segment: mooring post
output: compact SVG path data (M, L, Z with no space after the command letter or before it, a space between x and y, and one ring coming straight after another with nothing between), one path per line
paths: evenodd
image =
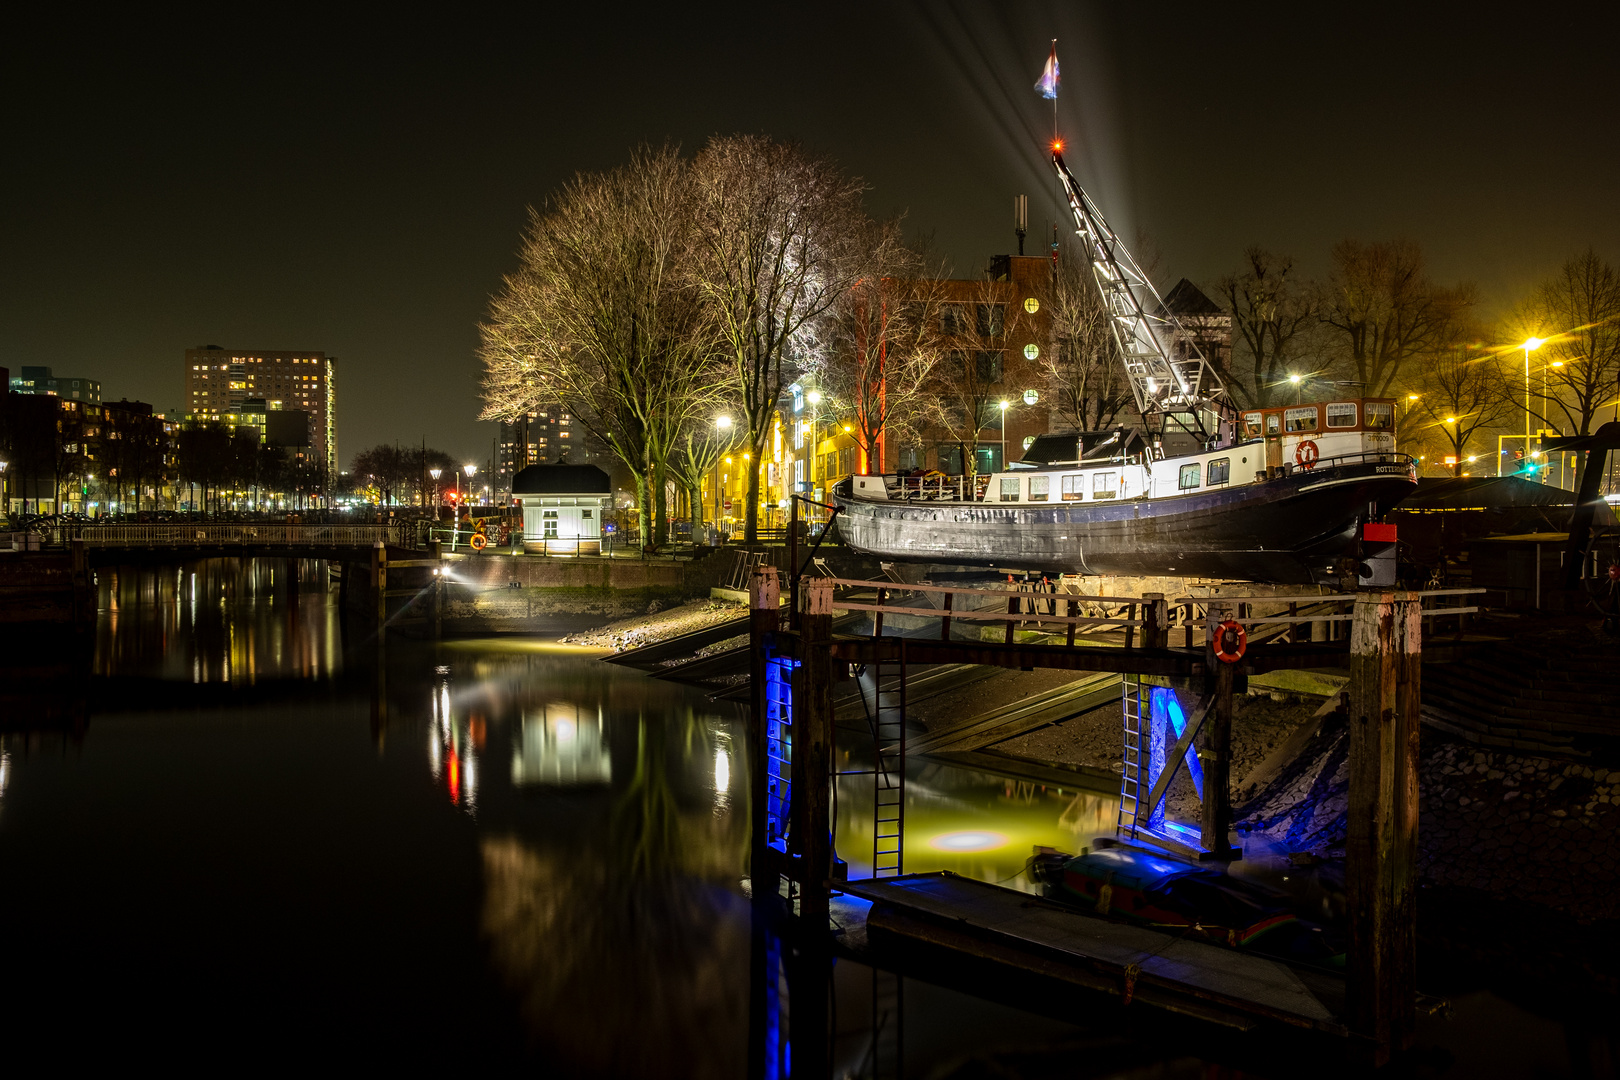
M800 594L803 608L799 621L800 667L794 681L793 801L795 814L793 826L802 863L802 895L800 911L804 924L812 934L824 933L828 909L827 883L831 875L831 810L830 789L833 725L831 635L833 590L831 580L815 578L804 581Z
M1205 851L1218 854L1231 852L1229 836L1231 821L1230 790L1230 752L1235 664L1220 661L1214 658L1214 644L1219 624L1233 617L1232 607L1211 602L1208 609L1206 663L1212 667L1214 676L1213 699L1204 729L1203 745L1198 754L1204 777L1200 844Z
M1409 593L1364 593L1355 600L1351 630L1346 876L1349 935L1347 981L1350 1028L1370 1042L1377 1064L1408 1043L1414 1023L1415 923L1415 850L1417 830L1417 763L1421 603Z
M769 849L767 728L768 723L766 655L768 639L780 629L780 585L775 568L768 565L756 566L749 580L750 608L750 722L747 748L749 763L752 827L749 870L754 898L761 902L768 902L777 893L777 871Z
M376 541L372 549L370 569L371 585L374 596L375 616L379 630L386 623L386 547L382 541Z
M1163 593L1144 593L1142 597L1144 621L1142 645L1147 648L1163 649L1169 647L1169 607L1167 599Z
M93 623L95 607L90 575L86 542L81 537L70 540L71 564L71 584L70 617L76 629L84 629L87 624Z

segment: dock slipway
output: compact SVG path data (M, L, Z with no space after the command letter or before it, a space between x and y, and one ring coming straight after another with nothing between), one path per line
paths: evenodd
M1426 622L1458 623L1474 611L1463 589L1420 593L1385 590L1205 597L1089 597L823 578L793 582L796 601L782 606L776 571L760 567L750 587L751 884L757 918L753 981L760 1025L750 1041L760 1075L825 1075L827 959L837 952L874 968L874 1032L882 1032L879 1002L898 1000L898 972L936 973L946 981L1040 996L1097 995L1236 1032L1263 1030L1333 1041L1353 1058L1380 1064L1409 1044L1423 1003L1415 985L1416 749L1421 651ZM1218 865L1241 856L1231 842L1230 749L1233 693L1243 679L1285 669L1349 668L1342 708L1349 717L1346 964L1344 971L1292 963L1199 940L1197 928L1164 931L949 873L908 874L905 869L907 698L932 675L910 670L929 664L1110 673L1122 688L1124 754L1115 835L1099 839ZM872 852L866 880L848 881L831 849L833 779L869 778ZM875 760L854 770L835 763L836 682L860 688ZM1201 779L1201 821L1186 826L1163 818L1164 793L1182 763ZM939 635L883 636L884 615L931 619ZM870 637L834 633L837 612L870 614ZM1120 645L1086 640L1103 629L1124 634ZM950 631L953 623L984 626L964 641ZM1243 650L1244 627L1266 643ZM937 607L907 598L939 593ZM1113 608L1087 615L1080 601Z
M1343 977L1188 939L1184 936L1100 918L1018 891L943 872L850 883L841 890L871 904L834 903L835 918L844 926L852 957L871 963L875 953L919 945L974 957L1020 972L1040 976L1245 1031L1272 1021L1342 1036L1349 1034L1344 1018L1346 991ZM864 941L858 931L864 918Z

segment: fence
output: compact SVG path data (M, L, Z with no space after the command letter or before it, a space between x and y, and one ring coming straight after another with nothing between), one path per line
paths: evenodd
M202 523L101 525L81 524L51 525L43 531L46 544L60 547L77 540L93 548L208 548L231 547L256 548L272 547L297 548L368 547L380 542L402 545L411 540L411 524L214 524Z

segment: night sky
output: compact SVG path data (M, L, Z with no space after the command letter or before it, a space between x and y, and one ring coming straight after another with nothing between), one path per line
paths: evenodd
M1091 4L969 5L864 3L845 5L537 5L518 13L381 9L369 24L311 16L220 19L217 5L180 22L88 14L77 21L10 23L3 50L4 140L0 365L41 364L102 380L104 395L180 405L182 350L193 345L323 350L340 358L339 438L342 461L376 441L427 442L484 460L493 426L477 424L476 323L512 260L527 211L573 172L616 165L634 143L674 141L694 151L709 134L748 131L801 140L868 180L873 213L901 212L967 275L1012 246L1011 196L1029 193L1032 233L1053 217L1052 181L1041 152L1052 114L1031 88L1055 35L1065 76L1058 117L1077 173L1124 237L1150 236L1160 278L1208 282L1232 268L1250 242L1293 253L1307 272L1322 273L1335 240L1410 237L1423 244L1437 279L1477 281L1488 309L1508 308L1527 285L1585 246L1620 260L1617 17L1589 8L1369 5L1306 12L1294 5Z

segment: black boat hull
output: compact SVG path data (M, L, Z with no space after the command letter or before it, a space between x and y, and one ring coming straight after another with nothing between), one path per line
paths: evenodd
M1354 553L1358 523L1381 513L1416 488L1415 466L1404 457L1297 470L1286 477L1165 498L1045 505L855 499L848 479L834 488L839 534L855 550L895 560L955 563L1094 575L1164 575L1223 578L1284 584L1307 584L1331 578L1335 559Z

